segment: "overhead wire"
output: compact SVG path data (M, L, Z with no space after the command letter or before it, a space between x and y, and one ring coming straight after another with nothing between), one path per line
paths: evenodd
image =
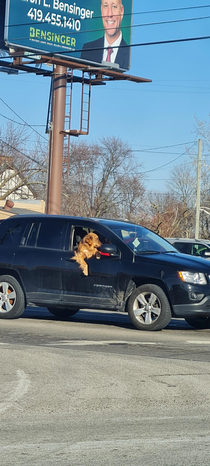
M136 24L127 25L123 26L121 24L121 29L130 29L138 27L144 27L162 25L166 24L177 23L193 21L208 19L210 18L210 16L200 16L202 17L189 18L185 18L181 19L173 20L158 21L150 23ZM99 32L104 31L104 28L99 28L97 29L90 29L81 31L74 31L74 35L80 34L84 34L92 32ZM38 21L34 22L24 23L21 23L13 25L9 24L7 27L8 29L13 27L22 26L30 26L35 25L41 23ZM69 31L65 33L65 32L62 31L62 35L64 35L64 36L69 34ZM18 37L17 39L22 40L28 38L26 37ZM13 40L16 40L16 38L13 38ZM119 16L117 15L112 15L115 16ZM44 23L46 24L45 20ZM62 25L62 20L61 23Z
M126 48L131 47L129 48L137 47L166 44L175 43L186 42L190 41L205 40L210 39L210 35L207 36L193 37L176 39L164 40L148 42L132 44L130 45L121 45L121 48ZM104 47L99 47L95 48L86 48L86 51L100 50L104 50ZM63 54L69 53L69 49L68 51L58 51L53 53L53 55L56 53L60 55ZM70 52L71 54L77 52L82 52L82 49ZM113 49L119 47L117 46L112 46ZM47 53L47 55L52 55L51 53Z
M6 106L22 121L23 121L25 125L35 132L35 133L41 137L47 142L48 142L48 139L47 139L42 135L35 129L30 125L21 117L3 100L0 96L0 99L4 104Z
M159 178L153 179L155 178L149 178L149 181L169 181L168 178L162 179L164 178ZM186 162L181 164L180 163L179 168L182 167L189 166L187 165L192 165L192 162Z
M150 149L132 149L132 152L144 152L152 150L153 151L159 149L164 149L174 147L176 147L189 144L193 144L197 141L192 141L188 142L180 143L176 144L163 146L153 147Z
M139 47L157 45L186 42L193 41L206 40L210 39L210 35L207 36L193 37L176 39L164 40L149 42L139 43L127 45L121 45L121 48L128 48ZM69 50L62 51L58 50L53 52L44 52L45 56L48 57L52 57L52 56L69 54L71 55L75 53L82 52L82 48L77 50L73 50L69 51ZM86 51L104 50L104 47L96 47L94 48L86 48ZM19 53L21 54L16 55L16 58L24 56L23 55L23 53ZM3 58L5 59L11 59L10 55L6 57ZM112 46L113 49L118 48L118 46ZM80 60L78 59L76 58L76 60Z
M180 155L179 153L171 152L160 152L160 149L175 147L188 144L192 144L193 142L191 141L189 142L188 142L176 144L165 146L160 146L152 148L146 149L131 149L131 152L139 152L152 154L171 155ZM0 113L0 116L14 123L19 125L23 126L27 125L25 123L21 123L9 118L4 115ZM45 125L29 125L32 126L40 126L45 127ZM209 157L209 155L205 154L201 154L204 156ZM197 155L195 152L194 154L190 154L193 155Z
M0 116L16 124L23 126L27 126L27 124L25 123L21 123L9 118L4 115L0 113ZM32 127L46 127L46 125L29 125Z
M188 10L196 9L209 8L210 6L210 4L206 5L198 5L186 7L182 7L166 9L154 10L145 11L141 12L135 12L132 14L144 14L157 13L177 11Z
M177 160L187 153L187 152L193 148L193 146L198 142L196 141L195 141L190 148L189 148L183 153L171 161L164 164L160 166L153 169L142 172L142 174L148 173L159 170L164 167L169 165Z
M157 45L190 41L201 40L205 40L210 38L210 36L202 36L200 37L191 37L178 39L174 39L161 41L155 41L151 42L141 43L127 45L123 45L120 47L136 47L153 45ZM129 13L124 13L124 15L131 15L131 16L139 14L161 13L188 10L203 8L209 8L210 4L206 5L194 6L187 7L173 8L169 9L153 10L142 12L136 12L131 14ZM204 17L188 18L184 19L172 20L158 22L148 23L137 25L123 26L126 27L139 27L162 24L179 23L179 22L190 21L205 19L209 19L210 16L206 16ZM49 52L45 53L49 56L55 55L57 53L64 55L68 53L72 54L77 53L82 51L82 49L76 49L78 50L54 51L53 53ZM74 31L75 35L76 33L93 32L100 31L101 29L94 30L82 31ZM6 26L9 27L15 26L32 25L31 21L30 23L25 23ZM29 37L19 37L18 40L23 40ZM97 50L104 50L104 47L97 47ZM87 51L96 50L96 48L88 48ZM102 17L101 16L97 17L92 18L94 19ZM62 35L65 35L64 31ZM69 32L65 33L69 35ZM11 58L9 57L3 57L6 58ZM33 24L37 24L37 22Z
M168 9L152 10L135 12L127 13L124 12L123 17L130 16L142 15L147 14L165 13L179 11L185 11L189 10L198 9L209 8L210 6L210 4L206 5L194 6L186 7L172 8ZM36 21L35 23L29 22L31 23L18 23L10 25L7 25L7 27L13 26L11 27L23 26L31 24L35 24L38 22ZM102 15L98 15L100 16L95 16L92 18L84 18L83 21L89 21L97 19L102 19ZM116 16L120 16L118 15L113 15Z
M0 141L11 149L19 153L30 160L37 164L43 168L47 168L44 164L27 155L21 151L15 148L11 145L5 141L0 137Z

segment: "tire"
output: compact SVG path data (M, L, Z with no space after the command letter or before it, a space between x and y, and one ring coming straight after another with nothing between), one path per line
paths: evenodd
M185 321L191 326L198 329L209 329L210 327L210 317L206 316L198 316L194 317L189 317L185 318Z
M68 309L48 308L49 312L55 316L59 318L67 318L72 316L76 314L79 310L78 308L76 309L70 308Z
M133 324L137 329L147 331L154 331L161 330L167 326L171 319L171 310L169 302L166 295L163 290L159 286L152 284L145 284L138 287L131 295L128 302L127 308L130 319Z
M23 290L18 281L14 277L7 275L2 275L0 278L0 319L8 319L17 318L21 316L25 309L25 298Z

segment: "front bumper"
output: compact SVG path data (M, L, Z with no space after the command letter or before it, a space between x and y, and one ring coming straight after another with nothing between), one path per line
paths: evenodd
M210 296L206 296L206 297L202 299L199 303L193 303L183 304L173 305L173 316L176 317L182 317L184 318L190 316L202 316L200 315L206 316L210 316Z

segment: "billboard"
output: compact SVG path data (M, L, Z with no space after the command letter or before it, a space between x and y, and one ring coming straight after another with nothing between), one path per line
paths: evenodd
M130 54L133 0L81 0L64 2L59 0L7 0L6 6L5 29L5 38L7 46L57 56L93 65L94 64L108 65L115 69L126 70L130 69Z

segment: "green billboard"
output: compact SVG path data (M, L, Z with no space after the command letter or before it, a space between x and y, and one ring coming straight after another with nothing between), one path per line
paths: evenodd
M130 69L130 53L132 18L132 0L78 0L72 3L58 0L7 0L5 22L5 37L6 45L16 49L21 48L25 50L58 56L88 64L105 65L115 69L126 70Z

